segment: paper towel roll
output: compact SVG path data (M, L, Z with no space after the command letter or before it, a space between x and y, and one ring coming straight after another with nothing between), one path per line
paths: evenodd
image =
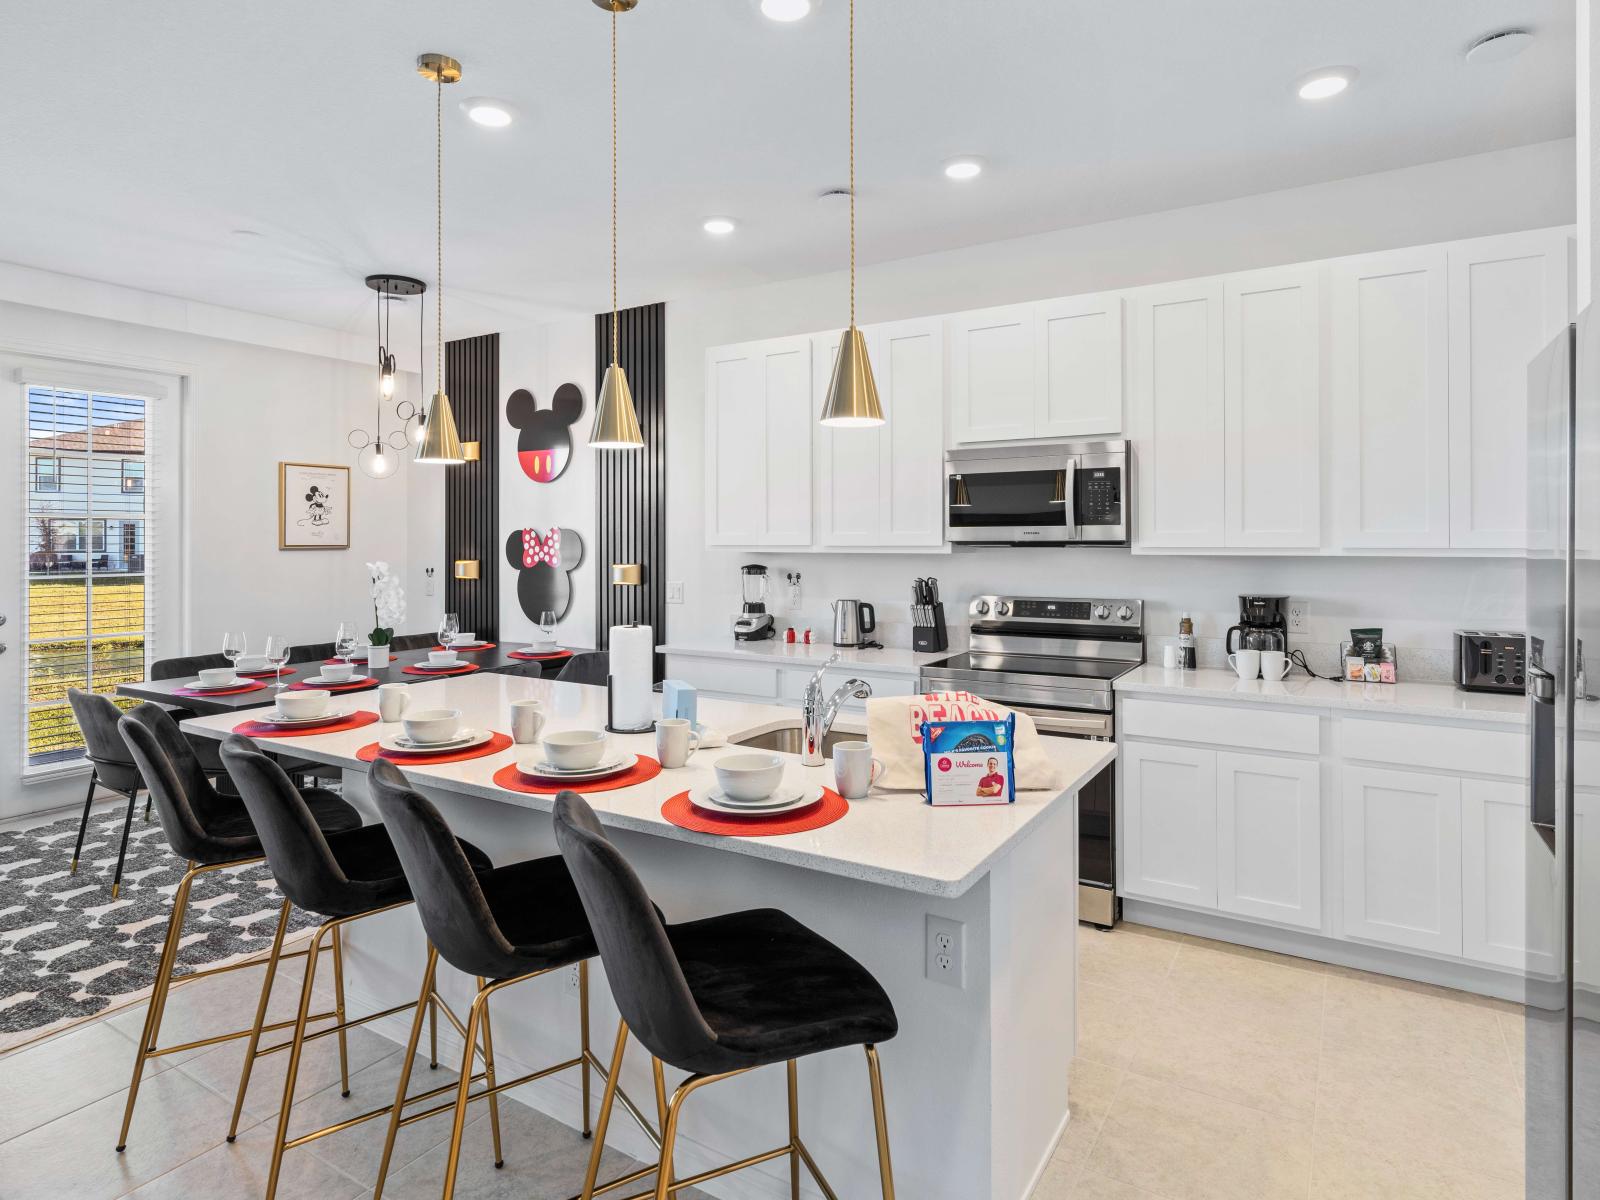
M614 728L621 730L649 728L653 721L653 674L654 636L652 627L643 625L621 625L610 628L609 659L612 691L611 700L611 717Z

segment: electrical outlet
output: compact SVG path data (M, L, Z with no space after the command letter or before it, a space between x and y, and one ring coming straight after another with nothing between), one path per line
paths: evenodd
M425 585L425 595L430 597L435 595L435 583L431 575L427 579Z
M580 990L580 970L578 964L572 964L568 969L566 977L566 990L571 994L576 995Z
M669 580L666 586L666 602L670 604L683 604L685 600L684 582Z
M928 914L926 924L925 971L929 979L959 988L964 988L964 925L960 922Z
M1309 602L1302 600L1292 599L1288 601L1287 616L1289 631L1294 633L1303 634L1309 632L1310 609Z

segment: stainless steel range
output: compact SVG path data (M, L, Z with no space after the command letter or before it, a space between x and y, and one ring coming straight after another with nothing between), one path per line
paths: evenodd
M1114 680L1140 666L1145 658L1142 601L1126 599L977 596L969 604L970 650L922 668L919 681L923 691L964 690L1030 715L1041 735L1110 740L1114 735ZM1084 786L1079 797L1079 919L1104 927L1115 925L1120 907L1115 894L1115 764Z

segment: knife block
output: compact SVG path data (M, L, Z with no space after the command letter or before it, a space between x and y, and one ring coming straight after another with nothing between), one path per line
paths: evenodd
M939 603L929 606L913 604L913 650L920 652L934 652L948 650L948 636L943 605Z

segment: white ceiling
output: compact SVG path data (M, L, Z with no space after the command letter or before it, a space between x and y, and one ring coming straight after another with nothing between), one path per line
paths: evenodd
M433 89L412 70L418 51L439 50L462 60L467 79L446 91L446 322L457 334L608 305L607 16L588 0L282 0L254 5L192 0L8 2L5 17L9 70L0 86L0 259L349 330L373 319L362 276L382 269L432 278ZM1574 34L1569 0L858 0L860 256L866 263L1572 135ZM755 0L644 0L622 20L622 304L813 273L843 265L846 206L815 197L846 178L845 0L822 0L811 19L785 27L760 17ZM1517 24L1539 33L1532 50L1507 64L1466 66L1461 53L1480 33ZM1310 68L1351 63L1362 73L1346 96L1315 106L1296 99L1293 82ZM472 126L455 103L484 93L513 101L521 118L503 132ZM940 163L963 152L985 156L990 168L975 184L947 183ZM736 235L712 240L699 227L713 213L737 218Z

